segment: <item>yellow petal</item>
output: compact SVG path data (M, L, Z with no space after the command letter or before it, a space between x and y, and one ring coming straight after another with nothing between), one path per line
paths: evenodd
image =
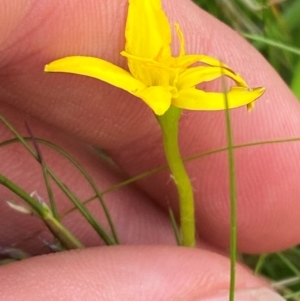
M146 87L143 83L134 78L130 73L123 69L113 64L101 59L92 57L78 56L72 56L56 60L45 66L45 72L60 72L77 74L92 77L108 83L112 85L127 91L135 95L138 90L142 90Z
M226 110L226 102L224 93L210 92L206 92L192 88L184 89L179 91L178 97L172 100L172 105L183 109L196 110L206 110L210 111L219 110ZM265 88L261 87L252 89L248 89L243 87L232 87L227 94L228 108L231 109L250 104L258 98L265 92Z
M220 66L227 69L231 70L230 67L229 67L225 64L217 59L209 56L203 55L201 55L200 59L199 57L199 62L201 62L211 66L220 67Z
M184 37L179 24L177 23L175 23L175 27L179 42L180 49L179 56L180 57L184 56L185 54L185 42Z
M212 57L204 55L200 55L190 54L191 55L186 55L177 57L175 58L176 62L176 65L179 67L186 68L191 65L195 63L200 62L211 66L218 67L222 67L229 70L234 73L227 65L216 59Z
M249 112L253 110L255 106L254 102L250 102L252 103L247 104L247 111Z
M190 88L202 82L211 81L222 76L223 75L228 77L235 81L238 86L247 87L247 85L243 78L236 74L231 71L231 70L219 67L201 66L196 67L192 67L187 69L182 73L180 75L178 79L177 85L178 89Z
M192 65L196 63L200 61L198 60L202 58L202 55L185 55L183 56L174 57L173 60L174 60L173 64L174 68L175 66L182 69L183 70Z
M156 86L152 86L138 92L136 96L140 98L153 110L156 115L162 115L170 108L172 95L169 87Z
M135 56L149 58L155 58L162 50L167 51L166 55L170 55L171 32L168 20L161 6L161 0L130 0L129 3L128 14L125 33L126 39L125 51L130 54Z
M160 56L171 57L170 42L171 44L171 35L169 23L167 17L162 9L160 0L130 0L129 3L128 14L125 33L126 40L125 51L129 54L134 56L143 58L156 59ZM139 61L132 59L128 56L128 67L133 76L149 85L149 73Z

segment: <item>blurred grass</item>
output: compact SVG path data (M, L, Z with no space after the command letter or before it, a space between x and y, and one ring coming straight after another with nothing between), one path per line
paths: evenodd
M217 0L213 1L199 0L194 0L198 5L240 33L252 38L249 40L264 56L277 71L283 79L291 88L295 95L300 99L300 89L299 85L300 75L300 21L299 17L300 13L300 0ZM277 46L273 45L277 42Z
M300 0L294 0L218 0L213 1L201 0L194 0L199 6L225 23L245 37L249 39L249 41L268 61L272 65L300 101ZM244 262L256 273L267 277L272 283L274 288L278 290L287 300L300 300L300 246L286 251L273 254L262 254L259 256L247 255L243 255Z

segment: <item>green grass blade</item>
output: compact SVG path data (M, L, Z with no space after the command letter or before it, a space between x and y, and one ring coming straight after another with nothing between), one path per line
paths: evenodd
M230 116L230 112L228 108L228 102L227 93L224 93L224 99L226 103L225 117L226 119L226 130L228 150L229 179L230 195L230 282L229 301L234 301L235 291L236 271L237 249L237 212L236 191L235 168L234 153L233 142L231 121ZM226 88L223 82L223 86L224 92Z
M300 270L293 264L291 260L289 260L282 252L279 252L275 253L286 265L296 276L300 276Z
M294 69L294 71L291 83L291 89L295 95L298 99L299 101L300 99L300 59L299 59Z
M268 45L293 53L297 55L300 55L300 49L295 47L291 46L285 44L272 39L267 38L263 36L255 35L244 33L243 32L243 36L251 40L255 41L262 42Z
M284 298L287 300L293 299L296 300L296 299L293 298L295 298L300 296L300 291L296 291L298 292L295 292L284 295ZM298 300L300 299L297 299L297 301Z
M166 165L161 166L149 171L145 172L112 186L107 189L102 191L102 196L106 194L126 186L148 177L154 174L164 170L169 167ZM292 138L278 139L258 141L248 143L238 144L233 146L234 149L238 149L248 147L253 147L263 145L296 142L296 141L300 142L300 137L290 137ZM228 147L219 148L209 151L203 152L184 158L182 161L187 162L204 157L209 156L226 151L228 151ZM96 194L88 199L82 203L87 204L97 198ZM66 214L72 212L77 208L71 208Z
M177 245L180 246L182 246L182 241L179 228L178 229L178 225L175 217L174 214L173 210L170 207L169 209L169 214L173 230Z
M265 263L265 260L268 255L269 254L261 254L259 257L257 262L255 266L254 273L256 275L258 275L260 272L262 268L264 263Z
M83 215L99 235L103 239L105 243L109 244L109 245L118 243L118 239L116 231L109 213L107 208L97 187L94 183L89 175L85 171L81 166L80 171L88 178L90 182L96 190L96 193L103 205L103 207L109 222L110 223L114 238L111 238L110 236L87 209L77 198L59 179L50 168L45 166L48 174L53 178L56 183L65 194L71 201L75 206ZM27 141L33 139L22 137L18 132L4 117L0 115L0 119L24 146L37 161L41 163L39 155L35 150L31 148ZM70 155L66 156L75 164L75 161ZM2 143L1 146L8 145L7 140L6 143ZM76 161L76 166L78 167L80 166ZM66 154L66 152L63 153Z
M84 248L83 244L65 227L58 221L55 219L51 211L45 204L41 204L22 189L17 185L7 178L4 175L0 174L0 183L6 187L24 200L44 222L48 228L53 234L62 244L62 245L68 249L80 248Z
M50 181L49 180L49 175L47 169L47 167L44 160L43 155L39 146L28 124L26 122L26 127L29 134L34 147L35 151L37 155L37 161L40 163L44 180L51 209L52 212L54 217L58 220L59 220L59 216L53 192Z
M283 12L283 17L286 24L289 29L294 31L294 29L297 33L300 31L298 31L300 27L299 21L300 9L300 1L296 0L294 1L289 1L289 5L287 5L285 10Z
M106 231L100 224L92 214L86 207L71 191L49 168L48 167L48 171L53 179L60 188L71 201L73 204L80 212L86 219L98 234L104 241L107 245L113 245L117 244L115 241Z

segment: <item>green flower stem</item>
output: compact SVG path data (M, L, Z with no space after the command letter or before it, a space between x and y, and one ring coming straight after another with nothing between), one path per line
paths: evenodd
M162 116L156 116L162 130L163 135L164 147L169 167L171 171L173 179L177 187L179 197L180 221L182 240L182 245L185 246L191 247L195 246L195 223L194 202L193 189L190 180L183 163L178 144L178 124L182 110L178 108L171 106L169 110Z

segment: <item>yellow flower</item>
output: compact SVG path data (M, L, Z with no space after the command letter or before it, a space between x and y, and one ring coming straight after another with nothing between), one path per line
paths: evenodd
M82 56L72 56L59 59L45 66L45 72L62 72L78 74L92 77L101 80L126 91L141 99L158 115L163 115L172 105L183 109L196 110L226 110L226 103L224 99L224 93L206 92L195 87L200 83L213 80L224 75L232 79L238 85L231 88L227 94L228 108L234 108L246 105L250 108L253 107L253 102L264 93L265 89L261 87L250 89L242 78L228 67L216 59L203 55L186 55L183 35L178 24L174 24L180 43L180 51L179 56L175 57L171 55L171 34L168 20L162 8L160 0L129 0L128 14L125 34L126 38L125 51L120 52L122 56L126 57L128 61L129 72L109 62L98 58ZM200 62L202 66L193 66Z

